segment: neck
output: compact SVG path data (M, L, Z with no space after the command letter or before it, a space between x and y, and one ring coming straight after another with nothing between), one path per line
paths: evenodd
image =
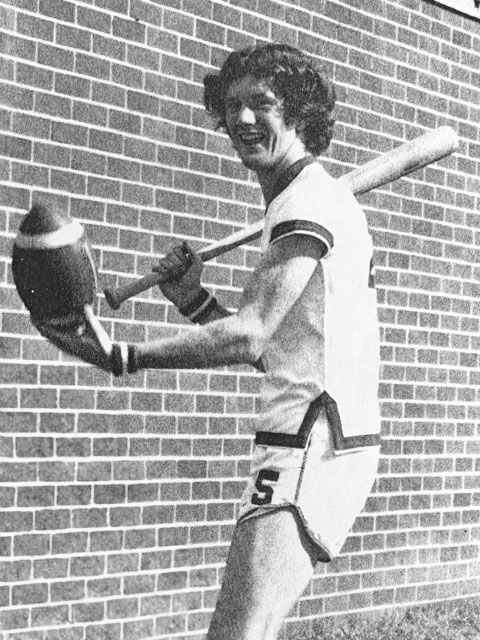
M280 176L293 164L299 160L310 155L311 155L305 148L303 144L297 139L292 144L279 162L271 169L263 171L259 170L256 175L266 202L270 201L275 186Z

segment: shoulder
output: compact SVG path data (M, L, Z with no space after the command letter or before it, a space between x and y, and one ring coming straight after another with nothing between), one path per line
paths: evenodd
M334 217L328 213L333 207L326 203L334 197L333 193L337 190L336 182L319 163L313 163L305 167L302 171L272 202L267 210L263 247L271 246L281 240L294 237L300 240L301 246L307 246L306 237L316 239L319 249L319 257L326 255L334 244L334 224L330 218ZM334 208L338 211L338 206Z
M322 256L326 255L338 241L363 231L366 221L363 211L349 187L343 182L332 177L319 162L308 165L270 205L267 210L262 246L263 249L287 236L301 237L306 235L316 237L322 249Z
M358 205L350 189L342 182L332 177L318 161L305 167L299 175L291 182L289 186L274 199L267 210L267 217L290 216L298 213L319 215L331 208L337 209L342 206Z

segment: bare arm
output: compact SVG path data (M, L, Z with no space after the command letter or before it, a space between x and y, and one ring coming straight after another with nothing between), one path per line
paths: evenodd
M215 306L203 320L207 323L183 332L174 337L136 346L111 342L88 305L78 317L78 328L66 328L60 323L32 319L39 332L60 349L89 363L118 375L128 371L132 373L141 368L208 368L233 364L249 364L261 370L260 358L268 341L305 288L320 259L318 244L306 235L300 243L295 237L287 237L274 244L262 258L245 289L238 313L230 315L224 308Z
M193 330L183 332L174 337L137 346L139 368L205 368L235 364L249 364L255 366L267 343L308 283L318 263L318 245L313 239L303 236L301 244L296 237L287 237L273 245L262 258L245 289L238 313L209 322Z

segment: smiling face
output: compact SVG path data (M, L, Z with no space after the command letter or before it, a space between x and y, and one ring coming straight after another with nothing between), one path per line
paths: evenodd
M294 125L287 125L284 119L282 103L269 86L267 81L248 75L230 84L225 99L225 107L227 131L238 154L246 167L256 172L260 176L276 176L305 153L304 145L298 136Z

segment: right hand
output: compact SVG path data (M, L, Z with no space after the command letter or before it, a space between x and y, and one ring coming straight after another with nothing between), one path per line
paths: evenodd
M201 278L203 270L203 263L199 255L191 250L186 242L174 248L151 270L166 278L164 282L159 283L159 287L165 297L178 307L183 307L187 305L197 297L202 289L201 282Z
M83 309L68 317L56 319L39 319L31 316L32 323L42 336L62 351L107 371L112 371L111 355L113 346L110 338L94 314L90 305L85 305Z

